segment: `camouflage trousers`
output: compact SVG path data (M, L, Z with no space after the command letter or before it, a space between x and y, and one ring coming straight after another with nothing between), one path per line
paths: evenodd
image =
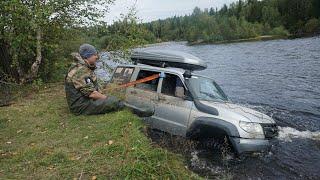
M117 98L109 95L107 99L100 99L96 100L90 99L89 103L88 103L86 108L83 109L80 113L80 114L91 115L98 114L102 114L106 113L120 109L124 107L123 103L117 99Z
M66 98L68 103L69 108L71 112L77 115L83 114L88 115L99 114L103 114L108 112L117 110L124 107L123 102L121 101L117 98L113 96L107 96L107 99L104 99L94 100L90 98L83 95L79 90L75 89L72 83L65 83Z

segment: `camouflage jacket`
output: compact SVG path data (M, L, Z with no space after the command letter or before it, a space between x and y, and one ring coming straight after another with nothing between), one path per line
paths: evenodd
M97 78L94 72L94 67L89 65L81 58L79 54L72 54L77 62L72 64L65 78L65 88L67 101L70 109L73 113L79 114L90 104L90 100L89 96L94 90L98 91L99 87L97 82Z

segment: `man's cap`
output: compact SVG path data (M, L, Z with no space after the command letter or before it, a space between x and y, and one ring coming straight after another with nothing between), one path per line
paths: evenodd
M94 46L93 46L89 44L82 44L79 49L79 53L82 58L86 59L98 53Z

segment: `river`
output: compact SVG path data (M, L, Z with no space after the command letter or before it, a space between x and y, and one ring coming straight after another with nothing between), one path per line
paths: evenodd
M250 156L243 158L230 157L225 164L217 152L213 151L209 148L198 148L191 151L187 157L187 164L190 169L206 177L212 178L219 174L227 172L232 174L234 179L320 179L320 37L313 37L290 40L279 40L211 45L188 46L183 42L169 42L147 47L149 49L167 49L188 52L206 61L208 65L207 69L198 73L214 78L233 102L250 107L271 116L276 122L280 128L280 133L278 139L274 144L269 153L262 155Z

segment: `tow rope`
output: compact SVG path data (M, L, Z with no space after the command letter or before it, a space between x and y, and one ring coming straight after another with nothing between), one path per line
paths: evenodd
M116 89L125 88L136 85L137 84L146 82L151 81L160 77L162 75L160 74L156 74L149 76L138 80L123 84L116 87L107 88L106 91L107 89L107 91Z

